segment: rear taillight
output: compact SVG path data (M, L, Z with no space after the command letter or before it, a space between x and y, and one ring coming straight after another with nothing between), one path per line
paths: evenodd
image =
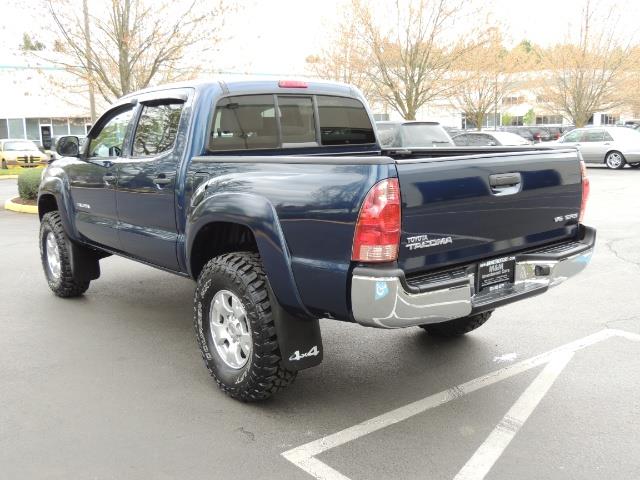
M584 217L586 206L590 191L590 184L585 163L581 159L580 164L582 183L582 195L580 211L579 218L579 222L582 223Z
M390 178L379 182L371 188L364 200L360 210L354 236L352 255L352 261L369 262L389 262L397 259L400 236L401 217L400 196L399 184L397 178Z

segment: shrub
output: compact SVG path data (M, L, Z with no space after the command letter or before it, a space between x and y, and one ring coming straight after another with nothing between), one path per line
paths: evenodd
M18 181L18 190L20 198L27 200L34 200L37 198L42 170L40 169L28 169L19 174Z

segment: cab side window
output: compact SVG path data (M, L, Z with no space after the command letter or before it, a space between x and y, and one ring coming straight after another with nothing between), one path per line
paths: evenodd
M133 112L132 108L115 115L107 122L96 136L91 139L89 147L89 157L94 158L109 158L121 156L124 141L127 129L132 117Z
M176 139L183 105L182 103L165 103L167 104L144 105L136 130L133 143L133 157L143 157L156 156L172 150Z

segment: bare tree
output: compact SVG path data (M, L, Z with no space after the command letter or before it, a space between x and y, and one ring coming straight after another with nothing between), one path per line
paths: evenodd
M360 37L366 48L368 64L372 67L367 70L367 76L373 87L376 96L388 104L406 119L414 119L418 110L428 102L447 96L455 85L450 74L452 67L459 59L482 43L482 35L470 28L465 28L464 40L453 38L451 34L456 21L468 22L469 18L464 15L464 0L395 0L390 12L375 11L370 3L359 0L352 0L353 15L360 32Z
M640 46L635 46L632 51L632 57L629 63L632 65L633 71L630 71L621 82L621 94L625 101L625 106L630 109L634 118L640 118L640 76L639 72L640 68Z
M313 74L319 78L352 84L359 88L370 101L373 96L373 88L368 75L369 64L365 48L358 34L358 26L348 8L344 10L345 16L336 26L329 40L328 44L319 55L311 55L306 58L307 65Z
M497 114L499 106L506 95L512 92L518 83L515 74L527 66L529 55L519 46L511 50L505 48L501 34L496 28L489 31L489 41L461 58L455 64L452 74L455 86L449 98L451 105L463 112L467 119L471 120L478 130L483 126L485 118L492 113Z
M105 100L109 102L128 93L148 86L153 83L162 83L190 77L197 71L197 66L185 61L185 52L212 48L218 40L228 9L222 0L193 0L182 9L174 3L145 0L110 0L98 10L88 12L88 22L83 21L77 14L83 10L72 0L47 0L53 18L59 29L60 37L58 41L63 50L62 59L54 60L76 76L94 87Z
M584 126L594 112L611 109L625 103L622 85L631 71L633 62L632 38L627 37L623 42L617 35L617 18L613 9L607 11L595 9L590 0L587 0L584 5L577 39L568 38L566 42L541 51L543 65L546 75L542 78L541 95L550 108L561 113L569 119L578 127Z

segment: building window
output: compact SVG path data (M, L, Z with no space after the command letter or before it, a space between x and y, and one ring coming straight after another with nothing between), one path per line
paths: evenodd
M618 123L619 121L619 115L609 114L601 114L601 124L604 125L614 125Z
M379 113L377 114L373 114L375 122L376 121L389 121L389 114L387 113Z
M25 119L26 133L26 138L38 142L40 141L40 134L39 123L38 119L30 118Z
M542 116L536 116L536 124L541 125L558 124L562 124L563 122L563 117L560 115L544 115Z
M69 135L69 127L67 118L53 118L53 135Z
M503 105L510 106L520 105L526 102L524 96L507 96L509 97L504 97L502 101Z
M495 125L495 121L497 118L499 123L501 116L501 113L491 113L485 115L482 123L481 128L493 128ZM477 127L472 119L462 114L462 129L476 129Z
M5 119L0 119L0 138L8 138L8 129L7 120Z
M22 139L26 138L25 137L24 123L22 118L17 119L9 119L8 121L9 127L8 138Z
M69 127L70 135L79 135L81 136L86 135L85 125L86 119L84 118L70 118L69 121Z

